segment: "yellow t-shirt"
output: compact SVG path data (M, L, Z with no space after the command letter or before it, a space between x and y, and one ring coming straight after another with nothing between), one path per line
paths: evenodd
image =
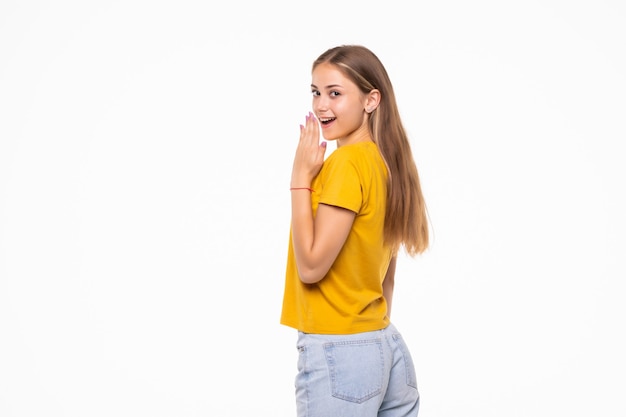
M314 216L320 203L345 208L356 213L354 223L345 243L336 260L325 277L315 284L304 284L299 278L290 234L281 323L307 333L330 334L348 334L382 329L388 325L387 306L383 296L382 284L391 259L391 249L382 243L386 201L386 189L387 169L376 145L372 142L361 142L339 147L326 159L319 173L312 183L312 206Z

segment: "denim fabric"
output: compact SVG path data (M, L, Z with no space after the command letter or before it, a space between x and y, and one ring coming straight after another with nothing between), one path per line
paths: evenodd
M419 397L414 366L410 353L400 334L391 323L387 328L376 331L346 335L327 335L298 333L298 372L295 383L296 391L297 413L298 417L417 417L419 406Z

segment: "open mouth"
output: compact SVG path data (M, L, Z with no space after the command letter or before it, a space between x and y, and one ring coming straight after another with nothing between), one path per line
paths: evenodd
M337 119L334 117L331 118L319 118L320 123L324 125L328 124Z

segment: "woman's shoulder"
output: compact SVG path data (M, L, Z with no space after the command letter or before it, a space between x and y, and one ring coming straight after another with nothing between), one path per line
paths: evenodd
M336 174L341 175L345 175L349 172L357 173L358 176L364 176L368 177L379 172L386 172L385 164L381 156L375 143L371 142L362 142L336 148L328 157L322 166L323 176Z
M328 160L344 161L349 160L369 159L373 157L378 157L379 153L376 144L373 142L369 141L367 142L361 142L343 146L336 148L333 152L327 159Z

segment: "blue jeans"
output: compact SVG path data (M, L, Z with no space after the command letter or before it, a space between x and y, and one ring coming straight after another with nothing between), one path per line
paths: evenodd
M298 372L295 383L296 391L297 417L417 417L419 406L419 397L414 366L411 356L399 332L390 324L387 328L376 331L345 335L330 335L298 333Z

